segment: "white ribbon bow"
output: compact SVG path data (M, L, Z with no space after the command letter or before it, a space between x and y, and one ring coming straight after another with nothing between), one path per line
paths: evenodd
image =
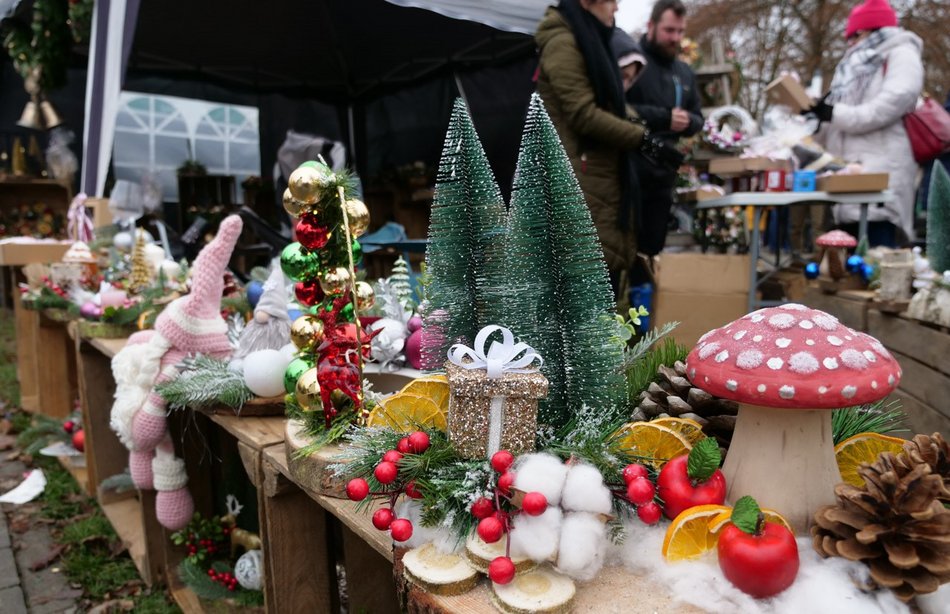
M94 228L93 221L87 216L85 208L86 194L80 192L72 201L67 213L67 235L74 241L81 241L85 243L90 243L93 239Z
M473 348L460 344L455 344L448 350L448 360L454 364L467 369L486 369L488 379L499 379L505 372L524 373L534 370L527 367L537 360L539 369L543 362L543 358L524 342L515 343L513 334L509 329L496 325L489 325L480 330L476 336ZM489 337L496 331L501 331L503 342L493 341L486 353L485 345Z

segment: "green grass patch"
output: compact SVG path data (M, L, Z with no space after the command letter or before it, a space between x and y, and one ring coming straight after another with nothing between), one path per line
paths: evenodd
M42 515L46 518L53 520L66 520L81 515L89 506L91 500L81 494L78 485L68 471L64 468L54 459L50 459L50 461L38 463L43 468L47 481L46 487L41 498L43 502Z
M64 527L60 542L68 545L85 543L93 539L103 539L109 541L114 540L118 538L108 519L98 511L92 516L84 519L77 522L68 524Z
M19 407L20 396L17 374L17 358L15 344L15 319L12 311L3 308L0 312L0 402L6 403L8 407Z
M150 591L141 593L134 598L135 606L134 612L137 614L180 614L181 610L173 603L169 601L166 592L152 592Z
M126 557L114 558L101 546L88 547L80 546L68 550L61 559L63 571L71 581L80 585L87 597L93 600L102 600L127 584L139 579L139 574L132 560Z

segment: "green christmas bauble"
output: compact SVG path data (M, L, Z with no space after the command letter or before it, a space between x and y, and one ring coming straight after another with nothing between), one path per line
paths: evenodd
M281 268L285 275L296 281L306 280L315 276L319 270L319 257L314 253L309 251L298 243L294 242L286 246L281 254Z
M343 306L340 311L340 316L344 321L349 322L355 322L354 310L352 302L350 302Z
M288 394L295 393L297 381L301 375L313 366L311 362L304 358L297 357L288 366L285 371L284 378L284 387Z
M358 265L362 262L363 258L363 252L362 247L358 240L353 240L352 247L351 249L354 265Z

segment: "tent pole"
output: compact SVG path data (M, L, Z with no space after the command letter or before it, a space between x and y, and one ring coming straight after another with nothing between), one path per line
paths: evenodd
M354 112L353 105L351 102L347 107L348 125L348 130L350 153L350 159L353 160L354 167L358 166L356 165L357 156L356 158L355 133Z

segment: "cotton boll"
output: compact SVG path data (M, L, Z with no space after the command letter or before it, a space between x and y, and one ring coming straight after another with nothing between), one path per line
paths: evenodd
M565 480L568 469L561 460L553 455L542 453L520 456L515 466L516 475L514 487L525 492L537 491L542 493L550 506L558 506L560 503Z
M283 377L288 363L282 353L277 350L260 350L249 354L244 359L243 371L246 386L258 397L274 397L284 393Z
M604 485L602 476L599 470L591 465L579 463L570 467L567 474L561 499L561 507L566 511L575 511L610 514L612 510L612 498L610 490Z
M550 507L540 516L529 516L525 514L520 514L515 517L513 523L513 528L510 533L510 540L512 556L524 556L538 562L553 560L557 553L559 537L561 531L562 515L560 508L554 507Z
M165 250L160 246L153 243L145 246L144 251L145 258L153 273L157 273L159 268L166 257Z
M123 252L131 250L134 241L131 233L123 231L116 233L113 237L113 244L115 248Z
M167 281L168 280L177 279L181 273L181 266L177 261L167 259L162 261L159 267Z
M557 569L576 580L591 580L603 566L608 543L606 526L598 515L585 512L574 512L565 515L562 525L558 552Z

